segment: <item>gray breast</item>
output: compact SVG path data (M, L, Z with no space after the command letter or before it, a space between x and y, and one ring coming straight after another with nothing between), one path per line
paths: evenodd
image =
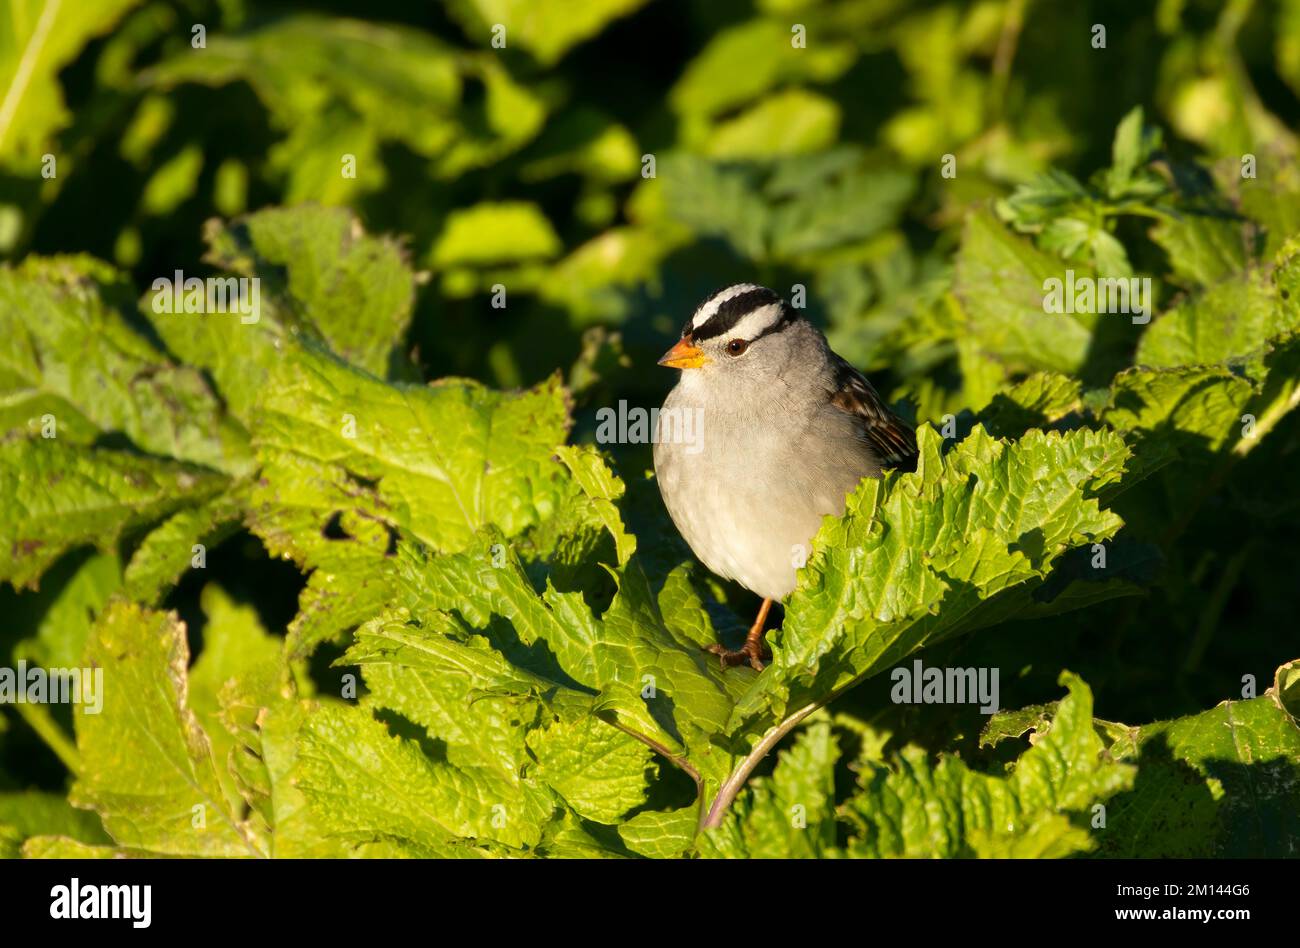
M805 561L823 516L842 514L846 494L865 476L879 475L879 467L854 434L852 418L823 402L811 402L804 414L791 413L786 406L746 407L727 416L720 415L712 399L697 399L680 385L670 393L660 417L654 449L656 475L664 502L675 524L699 559L712 571L765 597L784 598L795 586L796 567ZM685 416L694 418L694 441L674 436L674 426Z

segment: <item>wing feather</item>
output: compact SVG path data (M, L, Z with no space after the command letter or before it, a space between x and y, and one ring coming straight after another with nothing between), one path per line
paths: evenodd
M885 465L910 471L915 469L918 451L914 431L887 406L865 376L841 357L831 352L834 390L830 394L830 403L860 420L862 438L874 449Z

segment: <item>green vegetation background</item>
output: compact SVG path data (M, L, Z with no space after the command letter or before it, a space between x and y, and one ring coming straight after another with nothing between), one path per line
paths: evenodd
M154 717L174 743L152 800L117 756L145 736L107 715L92 725L59 710L0 709L0 852L60 855L81 845L163 853L1293 855L1300 835L1300 741L1294 711L1299 462L1300 2L891 2L891 0L0 1L1 651L16 658L109 661L115 641L137 662L109 669L144 691L188 640L198 736L179 691ZM558 443L591 444L597 409L658 405L672 380L654 361L708 291L733 280L807 290L808 313L903 412L967 440L916 480L914 500L956 515L968 473L1037 532L988 539L978 521L951 537L910 522L907 481L864 496L816 563L822 591L843 579L838 615L812 594L792 606L768 685L693 669L726 711L678 704L688 723L637 703L644 655L569 659L560 638L579 627L686 661L693 641L736 634L754 598L710 578L691 558L660 509L643 446L553 456ZM179 271L263 276L268 346L146 313L149 286ZM991 542L1025 599L974 568L959 619L953 592L899 603L857 578L872 519L936 559L894 579L923 584L961 570L959 551ZM882 672L916 647L927 664L1000 667L1002 707L1028 710L989 722L971 707L896 707ZM420 479L420 443L401 446L407 409L467 465L505 468L468 530L440 520L438 487ZM1081 272L1153 278L1157 318L1054 317L1040 311L1044 277ZM835 698L763 757L719 829L694 829L761 739L804 702ZM385 675L442 661L430 691L511 700L509 722L460 719ZM326 450L305 461L331 408L379 421L388 442L355 463ZM364 780L383 774L416 789L396 824L379 812ZM229 838L184 828L198 786L228 817ZM468 551L510 546L513 593L495 589ZM333 706L345 676L366 666L364 722ZM94 482L115 512L46 487L66 479ZM349 777L342 733L385 760ZM47 409L71 444L43 454L39 418ZM341 606L306 575L369 590ZM209 542L205 571L160 561ZM437 677L452 659L493 661L450 683ZM340 536L404 565L338 552ZM1033 496L1049 471L1067 472L1060 494ZM273 735L240 709L275 706ZM674 753L654 757L609 722ZM822 658L810 643L841 635L843 648ZM284 663L276 685L254 681L259 667ZM1107 544L1105 581L1096 581L1094 542Z

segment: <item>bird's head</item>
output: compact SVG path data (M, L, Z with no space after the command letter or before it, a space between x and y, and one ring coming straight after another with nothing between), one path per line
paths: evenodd
M713 380L755 381L777 377L791 356L787 331L802 322L796 311L785 303L773 290L753 284L743 283L728 286L713 293L702 302L684 326L680 340L659 360L659 365L675 368Z

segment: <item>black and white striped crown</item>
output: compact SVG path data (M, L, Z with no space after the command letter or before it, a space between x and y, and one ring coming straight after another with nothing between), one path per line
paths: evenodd
M683 336L689 336L696 342L724 335L751 341L769 333L778 331L798 318L794 310L785 303L778 294L768 288L749 283L740 283L727 286L712 293L701 303L683 329Z

